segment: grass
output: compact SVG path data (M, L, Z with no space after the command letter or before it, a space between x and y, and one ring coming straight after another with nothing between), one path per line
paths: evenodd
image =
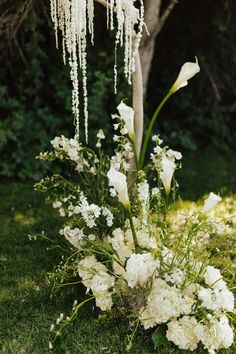
M55 232L59 226L60 221L50 208L44 202L44 196L33 191L33 184L29 182L18 182L2 180L0 191L0 236L1 240L0 255L0 354L43 354L48 353L49 328L61 312L68 314L75 299L83 294L83 289L77 286L69 291L66 289L51 298L50 293L51 288L46 274L60 261L60 252L47 250L48 242L38 241L30 241L27 236L45 230L51 233ZM92 312L89 303L81 311L76 321L65 331L63 339L59 339L53 353L58 354L91 354L126 353L128 320L117 315L102 315L96 308ZM183 162L184 168L179 177L180 183L183 187L182 194L184 199L189 198L194 200L211 191L219 192L223 195L236 193L236 157L231 153L224 157L217 154L213 156L206 152L199 157L188 155ZM234 240L213 240L212 248L217 247L223 250L225 256L218 259L219 265L231 267L236 266L234 247ZM156 353L150 339L152 331L145 332L141 330L135 339L131 354L147 354ZM174 350L162 351L158 354L183 353L188 352ZM223 353L236 353L236 347L221 352ZM229 271L229 277L233 275Z

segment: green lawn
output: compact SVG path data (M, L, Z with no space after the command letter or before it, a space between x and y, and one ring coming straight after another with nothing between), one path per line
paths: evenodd
M83 289L79 287L63 291L51 298L50 293L51 288L47 278L47 272L53 269L54 265L60 262L60 251L47 250L49 243L42 241L32 241L28 240L28 234L34 234L43 230L52 234L59 228L60 221L49 206L45 205L43 196L33 191L33 184L29 182L20 182L1 180L0 195L0 221L1 225L0 270L0 353L13 354L43 354L48 352L49 327L56 319L61 312L68 314L75 299L81 296ZM126 353L128 320L118 315L111 316L101 314L96 308L92 312L89 304L83 308L74 324L68 327L63 337L58 341L53 353L60 354ZM234 153L230 152L225 156L205 152L198 155L188 155L183 162L183 171L178 173L183 199L196 199L211 191L219 192L223 195L236 194L236 158ZM150 338L152 332L145 332L140 329L130 353L155 353ZM232 267L236 265L236 252L231 248L235 246L235 240L217 240L217 248L231 251L228 256L221 257L220 262ZM236 347L222 353L236 353ZM180 353L174 349L167 353ZM159 354L165 354L162 350Z

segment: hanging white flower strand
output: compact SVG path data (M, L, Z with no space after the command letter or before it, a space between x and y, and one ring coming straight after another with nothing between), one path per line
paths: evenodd
M87 86L87 34L90 33L92 45L94 40L94 0L50 0L51 8L51 17L54 24L56 39L56 45L58 49L58 32L61 31L62 37L63 60L65 64L67 55L71 70L70 74L72 83L72 109L75 119L75 138L79 140L79 93L78 66L82 72L82 82L84 101L84 108L85 130L86 141L88 141L88 109ZM140 0L140 5L138 9L134 5L135 0L107 0L107 25L110 30L114 30L114 17L117 23L116 28L115 53L118 46L124 47L124 72L129 84L131 84L131 80L132 74L135 70L135 54L141 40L144 21L144 11L143 0ZM114 78L115 93L116 91L117 75L116 64L115 60L114 72L115 80ZM138 30L133 30L136 25Z
M78 70L78 65L82 72L82 81L84 101L84 108L85 128L86 142L88 139L88 111L87 107L88 103L87 98L87 77L86 73L87 69L86 51L87 45L87 32L89 32L91 36L91 41L93 44L94 32L93 24L94 14L94 0L50 0L51 8L51 15L56 35L56 44L58 48L58 32L60 29L62 36L63 59L65 64L67 55L68 53L69 59L68 59L71 70L70 74L73 88L72 89L72 109L75 119L75 136L77 140L79 137L79 93Z

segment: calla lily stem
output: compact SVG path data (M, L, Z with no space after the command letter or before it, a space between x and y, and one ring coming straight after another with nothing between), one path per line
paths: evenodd
M171 90L168 93L160 103L157 108L150 122L143 144L140 156L139 169L142 169L144 164L144 161L148 143L152 132L153 127L160 112L162 108L173 93Z

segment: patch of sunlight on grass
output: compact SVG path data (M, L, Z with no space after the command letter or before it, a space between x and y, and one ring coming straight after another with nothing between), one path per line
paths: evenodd
M36 292L40 291L40 287L37 285L35 281L28 277L23 277L18 279L15 287L14 288L14 292L23 294L24 293L26 294L30 292L31 291ZM11 287L5 287L1 286L0 293L0 302L6 301L10 298L11 298L13 292L13 288Z
M0 294L0 303L2 303L10 298L12 294L12 289L8 287L9 288L1 287ZM14 290L15 292L15 289Z
M14 218L15 222L16 222L20 224L27 225L32 225L36 224L36 219L34 217L25 215L21 213L17 213Z
M30 278L28 277L23 277L25 278L20 278L18 281L18 289L20 290L24 290L22 291L26 290L28 291L30 290L39 291L40 289L38 285Z

